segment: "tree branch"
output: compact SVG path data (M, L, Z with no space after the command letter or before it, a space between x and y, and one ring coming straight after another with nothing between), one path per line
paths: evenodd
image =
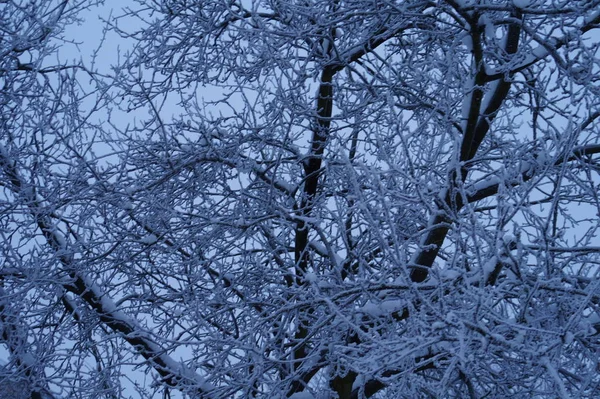
M148 335L136 321L117 309L115 303L92 282L81 273L73 254L71 254L65 239L54 225L50 216L44 211L40 200L35 193L34 186L26 184L19 174L15 162L11 160L4 146L0 145L0 168L9 178L11 182L11 190L27 207L50 248L53 250L69 277L68 281L62 283L63 289L78 296L93 310L100 320L132 346L137 353L146 359L167 385L183 390L192 391L204 398L210 398L209 392L212 388L204 379L186 366L175 361Z

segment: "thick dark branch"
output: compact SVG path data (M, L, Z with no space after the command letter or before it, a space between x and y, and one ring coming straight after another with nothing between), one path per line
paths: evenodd
M530 67L566 45L569 42L579 37L583 34L593 29L597 28L600 23L600 13L596 9L591 16L586 17L582 26L568 33L560 38L551 38L537 48L533 50L531 54L522 62L517 66L513 67L509 70L496 73L491 73L486 76L486 82L490 82L496 80L503 79L506 74L514 74Z
M459 161L464 162L472 158L477 149L474 144L477 126L480 116L485 74L485 67L483 57L483 52L481 40L481 35L477 27L477 21L471 21L471 40L473 44L473 62L475 63L476 71L472 84L471 91L465 101L469 101L468 112L463 131L463 137L461 145ZM450 185L454 184L453 179L449 179Z
M461 168L460 178L454 170L450 171L448 181L449 188L444 197L442 207L430 220L428 233L420 243L420 247L411 259L411 280L415 282L422 282L427 278L430 268L437 257L450 228L451 222L449 212L458 212L464 204L458 187L466 180L469 170L466 165ZM504 101L509 92L511 85L510 77L505 78L497 84L493 91L483 105L482 88L478 85L483 85L485 74L483 65L479 65L474 81L473 93L471 95L469 113L460 150L460 161L464 163L472 159L489 131L490 125ZM521 28L520 24L514 23L508 28L505 50L508 55L515 54L517 50ZM478 53L478 45L474 45L474 57L476 61L481 57ZM477 44L478 35L473 34L474 44ZM481 115L480 107L486 105ZM520 13L514 16L520 18Z
M468 203L471 203L479 201L497 194L499 189L502 184L509 185L514 187L535 177L535 174L529 169L520 174L520 179L515 179L510 182L502 181L498 181L499 179L490 180L490 185L485 185L467 196ZM566 162L580 160L585 156L589 156L597 154L600 154L600 144L589 145L576 147L571 151L571 155L557 160L554 164L554 166L558 166Z
M82 276L75 272L69 272L71 281L62 285L66 290L76 295L85 301L100 319L104 323L111 329L116 332L153 366L162 378L163 382L170 386L178 388L192 388L203 397L209 397L206 391L209 385L205 383L201 377L173 360L167 355L165 350L147 336L136 323L127 316L114 308L112 302L91 283L86 281ZM75 265L64 265L71 268Z
M332 83L334 72L329 69L325 69L321 76L321 82L317 98L317 117L313 131L310 151L304 163L304 185L301 194L300 204L297 211L300 217L296 227L295 238L295 258L297 271L302 275L308 267L309 255L307 250L309 227L305 219L311 215L318 189L318 184L322 162L322 158L326 145L329 133L333 104L333 87Z
M483 140L489 131L491 123L496 116L511 88L511 76L508 76L507 79L503 79L499 82L486 104L486 107L481 115L473 133L472 141L470 144L470 151L467 156L464 160L461 153L461 160L466 161L471 160L475 155ZM505 51L509 56L515 54L518 48L521 25L515 23L509 26L506 41ZM518 19L521 16L517 15Z
M432 265L450 228L451 219L447 217L445 213L441 213L435 216L430 224L432 227L423 240L421 244L422 248L414 257L412 263L414 268L411 272L411 279L416 282L423 282L428 276L429 268L422 265ZM480 188L466 196L467 203L473 203L490 197L497 194L501 184L515 187L524 182L531 180L536 175L530 168L526 168L527 170L521 173L520 178L508 182L497 179L491 179L488 185L479 183ZM582 159L584 157L600 153L600 144L589 145L576 147L572 150L570 155L561 158L556 161L554 165L558 166L564 163ZM452 200L447 195L445 203L452 203L455 210L459 210L464 206L463 195L455 195ZM468 186L464 191L469 192ZM595 118L600 114L594 114Z
M309 267L310 257L308 248L309 226L307 219L311 214L316 199L323 155L329 134L333 104L333 77L335 73L331 69L327 68L322 72L320 88L317 97L317 116L313 130L310 152L304 162L304 185L301 193L300 204L296 211L299 216L295 232L295 265L298 276L295 282L300 286L303 282L303 276ZM306 318L302 318L297 321L298 325L294 337L297 346L293 351L293 361L292 365L293 371L300 369L308 351L305 341L308 336L309 330ZM314 373L311 369L305 376L294 381L288 393L300 392L304 389L304 379L311 378Z
M476 103L475 99L475 95L482 92L482 87L485 83L485 69L482 64L475 77L473 98L466 130L464 134L461 150L460 161L464 162L472 159L475 155L483 140L489 131L490 125L507 95L511 86L510 76L503 76L503 79L498 83L486 104L482 114L480 114L480 103ZM505 52L510 56L516 53L518 49L519 39L521 28L520 24L514 23L509 26L506 38ZM513 17L520 18L520 13ZM471 119L475 119L472 123Z

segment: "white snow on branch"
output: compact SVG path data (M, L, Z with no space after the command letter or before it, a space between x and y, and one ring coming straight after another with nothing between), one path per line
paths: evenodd
M155 342L136 320L120 311L112 299L97 285L90 279L78 271L72 257L66 255L68 248L67 240L62 232L55 225L50 215L46 213L40 213L40 203L44 200L37 200L34 190L22 188L28 187L13 167L5 148L0 144L0 166L16 180L14 191L29 205L32 216L36 218L41 229L50 247L58 254L63 265L73 277L63 284L64 288L84 300L112 330L123 335L126 340L135 347L139 354L149 361L152 366L161 376L169 378L173 384L181 379L185 387L194 386L206 396L207 391L214 389L200 375L170 357L165 349ZM142 242L153 243L159 239L152 234L142 239ZM30 359L24 359L25 364L29 363Z
M358 311L364 314L375 317L379 317L391 314L403 310L406 306L406 302L402 300L385 300L379 303L375 303L369 300L363 306L358 309Z
M526 8L530 5L531 1L529 0L513 0L513 5L518 8Z
M588 28L592 25L598 23L600 18L600 11L596 11L584 17L583 24L578 28L570 31L560 38L551 38L542 43L537 47L532 50L530 54L526 56L517 64L510 65L509 70L503 66L498 69L491 68L489 71L486 71L488 75L495 75L503 73L507 73L521 70L529 66L546 57L550 54L570 41L575 40L580 36L582 30ZM524 2L529 0L512 0L516 2Z
M158 241L158 237L157 236L153 234L150 234L146 236L141 238L140 241L141 243L149 245L156 243Z
M101 290L99 286L85 276L78 275L79 279L85 284L85 293L91 293L93 297L92 299L100 304L101 309L99 310L100 316L107 320L107 324L116 332L124 333L124 338L128 341L138 341L144 346L136 348L140 354L150 361L153 367L163 375L170 375L174 378L181 378L185 380L184 385L188 386L192 385L196 387L204 393L213 389L212 385L206 382L205 379L181 363L178 362L165 353L168 352L154 341L140 325L137 321L119 310L113 300ZM88 303L90 298L84 298Z
M548 358L544 356L541 360L542 365L544 366L556 384L558 388L561 399L567 399L572 397L567 393L566 388L555 367L553 366Z
M305 392L299 392L295 393L288 398L290 399L315 399L314 395L313 395L309 392L303 391Z

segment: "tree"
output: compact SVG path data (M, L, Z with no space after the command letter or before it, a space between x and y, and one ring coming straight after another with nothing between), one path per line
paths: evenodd
M36 395L82 398L155 397L181 394L193 398L332 398L593 397L599 388L600 329L598 155L599 78L598 1L450 1L396 0L208 1L170 0L133 3L108 24L132 49L103 75L83 64L50 66L61 28L75 18L85 3L11 1L2 1L0 181L2 185L2 347L8 354L9 378L28 378Z

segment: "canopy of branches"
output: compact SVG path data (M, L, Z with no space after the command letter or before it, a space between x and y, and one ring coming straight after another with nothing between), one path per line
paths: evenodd
M122 1L120 6L80 0L1 0L0 5L0 357L7 361L0 370L0 384L23 384L30 398L341 398L593 398L600 392L600 131L600 0L186 0ZM101 44L72 33L81 26L105 32ZM72 61L74 48L91 55Z

